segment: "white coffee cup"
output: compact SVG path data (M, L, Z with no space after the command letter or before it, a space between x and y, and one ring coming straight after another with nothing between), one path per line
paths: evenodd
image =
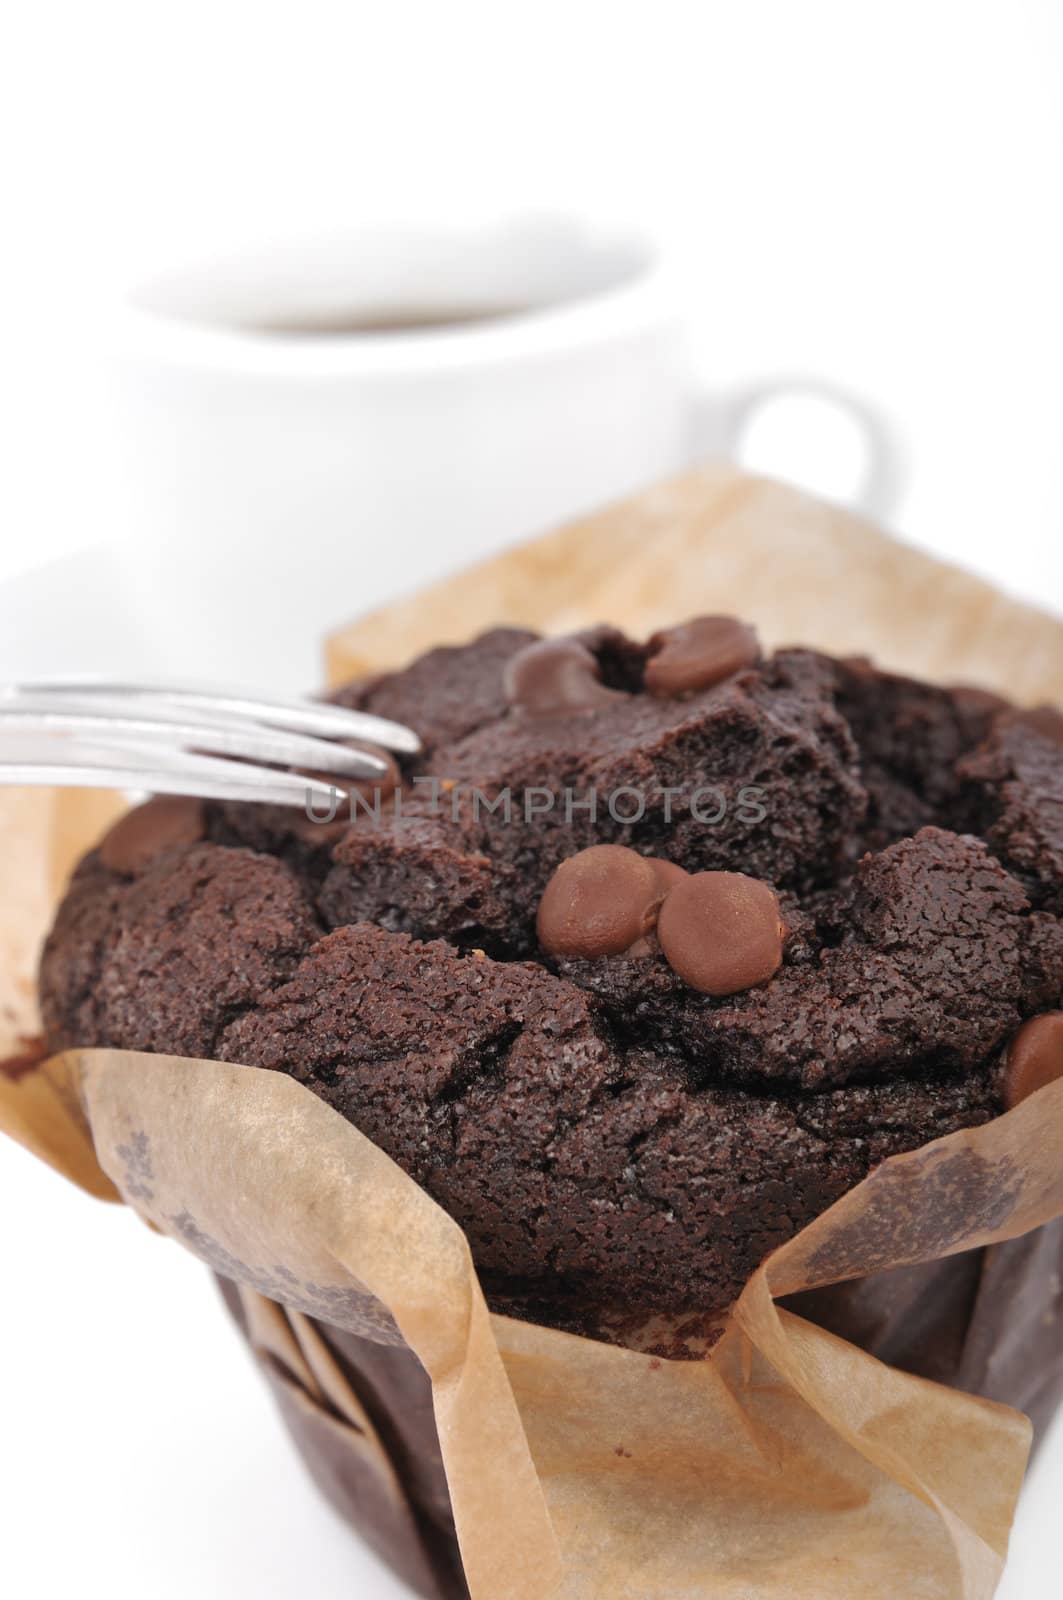
M747 392L711 406L693 392L681 300L649 241L634 230L542 216L449 227L381 227L256 249L161 276L138 290L120 322L116 363L130 540L114 600L138 632L138 662L148 638L153 672L300 688L318 681L321 636L350 616L437 575L683 468L701 452L728 453L758 398Z

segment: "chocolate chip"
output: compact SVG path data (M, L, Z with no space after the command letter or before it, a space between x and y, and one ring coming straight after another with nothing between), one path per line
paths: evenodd
M1063 1010L1040 1014L1023 1024L1012 1039L1007 1051L1003 1092L1006 1108L1011 1109L1041 1088L1063 1077Z
M652 929L657 911L668 887L659 870L669 864L652 861L621 845L594 845L561 863L547 885L538 908L537 931L542 948L556 956L585 959L625 953Z
M655 634L648 643L650 655L645 668L645 686L650 693L661 696L672 696L708 687L757 662L761 650L754 629L735 618L726 616L704 616Z
M660 909L657 932L661 947L670 966L688 985L708 995L723 996L745 990L770 979L781 965L784 931L777 897L769 885L743 874L728 872L703 872L688 877L670 890Z
M659 858L645 858L653 870L663 894L667 894L676 884L689 876L688 872L678 864Z
M653 870L656 878L661 902L675 884L688 876L687 871L677 864L658 858L645 858ZM652 936L656 928L656 915L654 915L652 929L648 928L645 935L639 939L624 952L629 957L653 955L658 947L656 941Z
M114 826L100 844L99 851L103 864L111 870L126 875L132 875L142 870L156 856L177 846L198 843L205 835L206 827L203 803L197 798L181 796L159 796L127 813Z
M537 641L521 650L507 662L504 674L505 692L511 705L533 715L546 715L589 709L617 699L619 692L602 683L601 669L592 647L594 643L612 636L615 631L603 628L578 635Z

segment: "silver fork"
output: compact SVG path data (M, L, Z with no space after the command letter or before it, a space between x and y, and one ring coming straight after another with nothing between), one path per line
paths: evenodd
M167 683L133 684L86 678L0 685L0 784L122 788L158 793L277 803L298 807L330 803L337 791L343 797L342 779L380 781L390 768L381 756L346 742L359 740L396 753L415 754L421 747L417 735L406 726L362 712L299 698L266 697L236 688ZM338 778L336 784L278 768L304 768Z

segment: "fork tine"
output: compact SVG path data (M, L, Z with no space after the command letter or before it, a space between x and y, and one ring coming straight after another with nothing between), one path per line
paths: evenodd
M361 739L401 753L417 754L422 746L417 734L403 724L347 708L298 698L269 697L232 687L173 683L133 684L101 679L75 677L11 685L0 686L0 701L11 703L25 697L82 696L116 699L127 706L133 702L146 711L165 706L195 710L232 718L249 718L269 726L336 739Z
M345 789L312 778L186 752L139 748L135 745L91 743L46 737L35 739L0 739L0 785L80 787L131 789L160 794L194 795L200 798L268 802L302 809L310 803L331 809L333 798L346 798Z
M170 707L150 717L141 706L90 697L27 696L12 703L0 702L0 730L24 731L126 741L162 739L186 748L288 766L308 767L360 778L379 778L388 772L388 763L378 755L303 734L276 730L258 724L224 719L195 722L187 720L187 714Z

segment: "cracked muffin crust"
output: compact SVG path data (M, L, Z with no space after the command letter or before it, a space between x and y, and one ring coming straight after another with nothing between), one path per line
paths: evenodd
M736 627L712 630L713 680L697 680L704 628L638 646L608 627L549 644L507 628L341 691L339 700L415 726L425 745L396 794L324 825L276 807L189 803L136 827L136 849L115 836L79 867L42 958L41 996L50 1047L103 1045L233 1060L293 1074L377 1142L464 1226L492 1306L575 1328L597 1329L616 1307L705 1312L725 1308L758 1263L885 1158L1002 1111L1006 1046L1026 1021L1061 1005L1063 961L1063 749L1050 716L1027 717L981 691L932 687L800 649L763 658ZM698 874L743 874L776 893L782 953L766 979L724 996L698 992L667 960L651 924L626 952L551 955L536 934L540 899L561 863L604 843Z

